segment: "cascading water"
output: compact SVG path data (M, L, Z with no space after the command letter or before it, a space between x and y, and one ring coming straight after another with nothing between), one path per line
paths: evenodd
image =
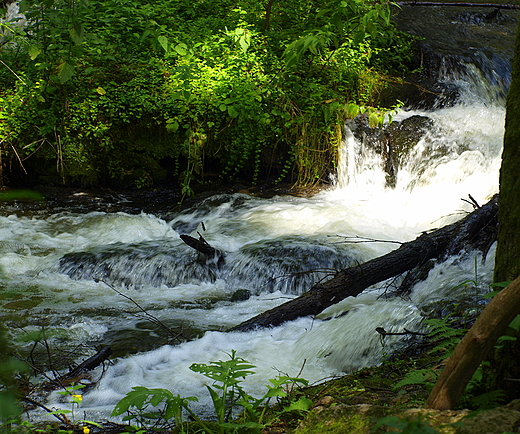
M53 214L37 213L26 215L6 207L0 216L1 281L0 314L16 336L44 328L50 346L73 352L80 346L109 344L120 357L103 374L99 368L93 372L98 384L84 395L81 411L89 421L107 418L116 403L134 386L165 387L184 396L199 396L199 411L210 407L204 378L188 369L191 364L225 359L232 349L257 366L256 373L246 380L246 388L252 394L261 394L268 380L281 372L296 376L304 364L302 377L314 382L381 361L382 347L375 327L384 327L387 331L420 330L423 314L437 308L440 300L477 300L492 279L493 249L483 262L480 253L466 254L434 267L427 280L416 285L408 298L385 297L385 283L341 302L314 318L301 318L278 327L245 332L224 331L309 289L315 281L338 269L382 255L427 230L440 227L461 217L472 206L461 200L470 194L482 204L497 191L505 109L489 99L489 86L476 99L473 87L458 104L431 112L400 112L398 120L419 114L430 118L434 123L399 166L394 189L385 187L386 176L381 167L381 157L356 139L347 127L337 186L309 198L282 196L265 199L239 194L214 196L181 213L61 212ZM200 263L197 253L182 242L180 235L198 233L226 255L221 263ZM173 329L195 340L179 344L164 345L169 341L159 326L149 321L141 308ZM46 406L53 408L71 408L65 397L54 392L47 399ZM248 300L231 301L232 294L243 288L252 294ZM402 344L399 337L386 340L386 353ZM469 279L479 282L470 292L457 284ZM347 239L358 237L389 242L349 243ZM35 417L46 417L38 408L31 414Z

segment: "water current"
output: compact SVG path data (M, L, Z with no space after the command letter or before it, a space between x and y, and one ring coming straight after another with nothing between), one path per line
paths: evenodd
M204 386L207 380L189 369L190 364L226 359L231 349L257 366L255 374L246 379L246 389L252 394L263 394L267 381L282 372L293 376L299 373L312 383L379 362L384 354L403 346L406 338L398 336L386 340L384 349L375 327L383 327L388 331L421 330L423 316L450 303L473 303L489 289L493 266L493 247L485 260L476 252L457 257L434 267L427 280L416 285L408 297L390 297L391 281L370 288L356 298L348 298L313 318L305 317L274 328L243 332L226 332L231 327L308 290L314 282L335 270L382 255L426 231L455 221L473 209L464 199L470 194L482 205L497 191L505 111L503 101L489 97L490 89L479 80L472 82L485 90L476 90L468 77L451 77L468 88L458 104L431 112L401 111L397 120L419 114L432 118L433 125L399 169L396 188L387 189L380 158L355 139L347 128L339 173L334 186L311 197L277 196L265 199L243 194L224 194L210 197L183 212L170 211L158 213L63 210L57 213L41 212L23 213L3 205L0 215L0 314L16 338L28 341L19 343L21 350L29 351L34 333L44 331L50 351L59 359L80 361L94 352L94 346L111 345L116 356L104 372L100 367L92 373L97 385L85 392L81 410L87 420L108 418L114 405L134 386L165 387L184 396L199 396L199 409L209 408L209 397ZM201 262L196 252L181 241L180 234L199 235L226 254L222 265ZM71 409L67 399L55 392L45 398L47 407ZM180 343L163 331L143 310L191 341ZM239 289L249 289L251 298L232 302L232 295ZM476 285L456 287L465 280L476 280ZM31 417L46 417L37 408ZM36 358L47 358L45 352L35 352ZM359 242L361 237L380 242Z

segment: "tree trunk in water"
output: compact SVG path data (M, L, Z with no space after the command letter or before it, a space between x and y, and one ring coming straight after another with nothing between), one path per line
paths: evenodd
M495 296L485 308L475 323L459 343L448 361L427 400L426 407L438 410L444 410L453 409L456 405L465 388L480 364L493 348L498 338L506 332L508 326L520 311L520 278L518 278Z
M383 256L369 261L363 264L339 271L332 280L316 284L307 292L292 300L259 315L236 326L232 330L244 331L260 327L274 326L304 316L315 315L332 305L349 296L356 296L372 285L403 273L433 258L444 260L450 255L455 254L469 244L475 243L480 231L496 224L497 206L497 199L496 195L490 202L470 214L461 220L455 223L428 233L424 233L413 241L404 243L397 249Z

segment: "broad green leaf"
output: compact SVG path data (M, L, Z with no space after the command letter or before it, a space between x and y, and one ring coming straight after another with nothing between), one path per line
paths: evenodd
M83 42L84 38L84 28L82 24L78 22L77 21L69 31L71 37L73 41L76 45L80 45Z
M97 87L96 90L96 92L100 95L104 95L106 94L106 90L105 89L101 87Z
M249 48L250 44L246 37L242 37L240 38L239 39L239 43L240 47L245 54Z
M21 0L19 3L19 12L23 14L24 13L28 11L31 6L31 2L27 0Z
M176 45L175 48L176 53L180 55L181 56L185 56L187 53L188 49L187 45L183 43L180 43Z
M235 118L239 116L239 111L234 107L236 106L231 105L227 107L228 115L233 118Z
M369 115L369 125L372 129L373 128L377 127L380 123L380 117L378 113L377 113L374 112Z
M74 65L68 62L68 61L64 61L58 65L58 77L60 81L62 84L68 81L74 74L75 70Z
M360 107L356 104L352 103L347 106L347 117L349 118L353 118L357 116L360 112Z
M169 42L166 36L162 35L157 38L159 43L164 50L167 55L169 51Z
M41 48L35 45L30 45L29 50L29 55L31 60L34 60L41 52Z
M520 329L520 315L517 315L509 325L509 327L515 330L515 331L519 331Z
M175 132L177 131L179 127L179 123L173 119L168 119L166 122L166 128L168 132Z
M306 412L312 407L313 403L313 401L308 398L304 397L302 397L296 401L290 403L290 405L284 408L283 412L297 411L301 411Z

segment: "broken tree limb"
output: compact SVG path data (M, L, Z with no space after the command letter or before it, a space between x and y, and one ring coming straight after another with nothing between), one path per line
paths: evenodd
M101 364L109 358L112 354L112 350L110 346L105 346L95 354L84 361L79 365L72 369L67 373L63 375L57 379L60 383L69 382L84 373L93 369Z
M395 250L385 255L356 266L341 270L331 279L325 282L315 284L310 290L298 297L270 310L256 316L232 328L232 330L245 331L260 327L270 327L305 316L315 316L330 306L350 296L356 296L372 285L385 280L399 275L433 258L446 259L446 251L454 254L468 246L475 247L479 231L492 225L497 225L498 196L494 196L492 200L457 222L439 229L425 233L414 240L403 244Z
M197 239L188 235L180 235L180 237L187 245L209 257L214 258L218 258L220 261L224 259L224 253L210 245L204 238L199 232L199 239Z
M180 237L187 245L200 252L206 255L210 256L217 255L221 255L221 252L213 247L200 235L200 239L197 239L188 235L180 235Z
M498 338L505 333L509 324L520 312L520 278L519 277L498 293L484 309L472 327L461 340L448 360L426 402L426 408L441 410L448 410L454 408L476 370L487 355L493 348Z

